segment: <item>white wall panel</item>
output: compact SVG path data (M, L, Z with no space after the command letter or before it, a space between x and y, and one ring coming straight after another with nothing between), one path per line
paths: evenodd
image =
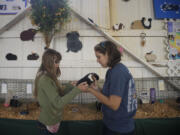
M110 24L109 15L109 0L70 0L70 5L78 12L84 16L88 18L88 17L92 19L94 22L103 27L107 27L108 28ZM83 28L87 29L90 29L90 27L84 26L86 25L82 22L81 23L77 23L73 24L75 23L71 24L77 27L74 28L85 29ZM73 22L75 22L77 21L74 17L73 20Z
M7 22L15 16L13 15L0 15L0 29L3 25L4 27L4 24L9 23Z
M121 0L117 0L117 20L125 25L125 29L117 32L110 31L110 34L114 36L123 44L130 50L144 60L144 56L146 52L153 50L157 57L157 62L166 61L166 47L163 42L166 32L163 28L163 21L159 20L154 20L154 16L153 9L152 0L132 0L128 2L124 2ZM105 77L106 69L102 68L96 61L96 58L94 54L94 45L106 39L102 35L94 30L72 13L72 21L56 35L51 43L51 47L61 52L63 59L60 65L62 71L61 80L77 80L89 72L97 72L102 80ZM41 57L44 51L44 47L45 47L42 35L38 33L35 38L34 42L30 41L25 42L21 41L19 37L21 32L30 28L35 28L35 26L32 26L30 21L29 16L27 16L6 32L0 35L0 78L19 79L33 79L41 62ZM94 22L101 26L106 28L110 27L109 4L109 0L70 0L71 6L75 8L79 13L88 18L89 17L94 20ZM127 65L135 78L148 77L157 77L152 72L148 70L141 64L136 61L130 56L128 54L124 53L122 60L125 65ZM67 42L66 33L70 32L72 31L78 31L80 35L80 39L82 42L83 46L82 50L77 53L70 52L66 53L67 47ZM131 30L130 25L132 21L141 19L143 17L151 17L153 18L151 30ZM4 56L9 52L17 54L19 60L15 61L7 61ZM27 61L27 55L33 52L37 52L40 56L39 60L35 61ZM139 38L141 32L145 32L148 37L146 37L146 45L143 47L141 47L140 42L140 36ZM4 16L0 15L0 27L7 23L9 19L13 17L13 15L9 16ZM166 71L167 67L153 67L158 69L163 75L167 75Z
M34 68L33 66L33 68L31 67L29 68L21 68L22 76L22 77L18 79L35 79L35 78L38 68ZM39 67L39 66L38 65L38 67Z
M146 41L146 44L143 46L141 46L141 38L139 37L118 37L120 38L115 38L128 48L128 50L132 51L136 55L141 58L145 60L145 57L144 57L147 52L153 51L153 52L157 57L157 61L162 61L167 60L167 53L168 53L166 49L167 47L164 43L164 39L166 38L162 37L145 37ZM131 58L132 57L129 57L125 52L123 60L127 60Z
M0 78L3 79L21 79L22 77L22 68L18 68L12 67L14 68L0 68Z
M17 40L17 38L7 38L5 39L0 39L0 48L1 46L0 52L0 56L1 62L0 66L8 66L6 67L13 65L11 66L15 65L14 66L21 64L19 63L22 62L22 45L20 40ZM17 56L17 60L15 61L9 61L6 59L6 55L9 53L12 53L16 55Z

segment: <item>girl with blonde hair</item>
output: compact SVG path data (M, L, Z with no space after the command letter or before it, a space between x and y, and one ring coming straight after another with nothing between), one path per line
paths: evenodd
M64 106L70 102L76 96L82 91L86 90L88 87L87 83L82 83L77 86L75 85L77 84L67 84L65 88L62 90L61 86L60 88L60 83L57 78L61 75L61 70L60 72L59 64L62 58L61 54L55 50L51 49L47 49L44 53L42 57L42 63L37 73L35 80L35 84L34 95L38 102L40 106L40 114L38 118L38 127L41 135L54 135L58 130L60 126L60 123L62 119L62 114Z

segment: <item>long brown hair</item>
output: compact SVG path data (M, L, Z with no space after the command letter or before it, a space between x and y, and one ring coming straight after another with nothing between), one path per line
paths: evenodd
M55 83L58 88L58 93L59 91L60 96L63 96L63 92L60 86L60 82L58 81L57 77L60 76L61 72L59 67L57 68L55 67L55 63L59 63L62 58L61 54L55 50L51 49L47 49L44 53L42 57L42 61L41 65L38 70L35 80L35 84L34 93L35 98L37 98L38 92L37 86L39 78L43 75L46 75L50 77Z
M119 50L118 50L116 45L110 41L104 41L102 42L101 42L94 47L94 50L98 52L103 54L103 55L107 54L108 56L108 61L107 66L109 67L113 67L118 63L121 61L121 57L122 55Z

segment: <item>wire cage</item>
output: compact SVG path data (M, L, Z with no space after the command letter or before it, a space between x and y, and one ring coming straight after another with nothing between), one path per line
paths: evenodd
M139 79L135 79L135 84L137 93L137 97L146 100L147 103L150 99L150 89L153 88L155 89L156 95L156 99L165 99L174 98L174 99L180 96L180 91L176 91L173 87L165 83L164 84L163 88L161 88L160 84L163 80L160 78L145 78ZM33 92L34 84L34 80L24 80L18 79L20 80L14 79L0 79L0 99L3 100L4 100L9 91L11 91L11 96L23 101L24 102L29 101L33 101L34 99L32 92ZM91 103L97 101L96 97L89 93L81 93L75 97L72 101L71 103L81 103L79 104ZM180 78L176 77L177 78L174 78L170 77L172 78L167 78L175 83L180 86ZM103 82L104 81L100 80L101 86L103 85ZM4 85L6 86L7 91L4 90ZM67 83L67 81L62 82L62 84Z
M12 98L15 97L13 98L17 98L24 101L27 101L27 99L33 99L33 95L32 92L29 92L27 87L30 85L31 85L33 89L34 85L33 87L33 80L29 80L13 79L0 79L0 93L1 91L0 98L3 99L4 99L10 90Z
M137 97L141 99L146 103L150 101L150 89L153 88L155 89L155 93L156 93L155 95L157 100L164 99L174 99L180 96L180 91L176 91L172 86L166 83L160 78L142 78L140 79L135 79L136 90L137 92ZM166 79L170 80L175 83L180 86L180 78L176 78L178 77L174 78L168 78Z

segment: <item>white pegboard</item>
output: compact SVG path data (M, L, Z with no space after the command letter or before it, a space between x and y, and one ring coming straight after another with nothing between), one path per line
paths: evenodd
M176 54L177 56L178 52L177 48L171 45L170 46L170 42L172 42L174 40L175 43L175 41L178 42L175 40L179 40L177 39L179 38L175 39L172 39L168 36L172 35L176 36L176 32L178 32L177 28L178 28L180 24L179 24L180 22L175 22L171 20L172 21L167 22L169 21L166 21L164 22L165 30L167 30L167 36L165 40L164 41L165 45L167 46L166 49L168 53L167 56L168 61L167 65L168 67L167 72L170 78L171 77L180 77L180 59L176 58L172 58L171 54L172 56L172 54ZM168 25L168 23L172 23L172 27L171 25Z
M169 60L168 63L168 75L172 77L180 77L180 59L176 60Z

